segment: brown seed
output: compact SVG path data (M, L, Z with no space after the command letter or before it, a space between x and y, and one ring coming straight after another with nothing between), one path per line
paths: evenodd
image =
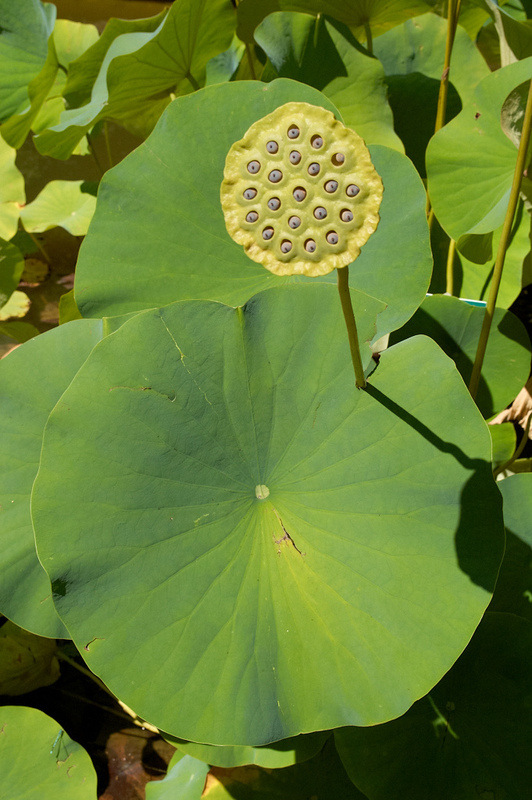
M320 170L320 166L317 162L312 162L308 167L308 173L313 176L319 174Z
M289 127L287 132L288 138L292 139L296 139L300 136L300 131L297 125L294 124Z
M275 211L279 209L281 205L281 203L280 199L276 197L271 197L267 204L269 209Z
M276 169L274 169L269 173L268 178L272 183L277 183L282 179L283 175L281 171Z
M271 154L277 153L279 148L277 143L273 140L267 142L266 147L267 152Z
M255 198L257 194L257 190L255 188L249 187L243 192L243 196L246 200L250 200Z
M345 155L342 153L336 153L332 156L331 160L332 162L335 166L339 166L345 162Z
M320 220L325 219L327 215L327 210L323 207L319 206L314 209L314 215L316 219Z
M300 163L301 159L301 155L298 151L294 150L290 152L289 159L291 163L295 165Z
M258 213L255 211L250 211L246 216L246 221L250 223L255 223L258 219Z
M311 139L311 146L316 149L320 149L323 145L323 138L319 135L314 135Z
M325 191L329 193L334 193L338 188L338 182L335 180L329 180L325 182L324 187Z
M339 239L338 234L334 231L329 231L326 236L326 238L327 242L331 245L335 245L338 243Z
M280 247L282 253L289 253L292 248L292 243L288 240L283 240Z
M259 161L255 160L251 160L247 165L247 170L252 174L257 174L259 171L261 166Z
M347 186L346 190L346 194L350 197L354 197L359 194L360 190L360 188L353 184L351 184Z
M288 225L293 229L294 229L298 228L301 224L301 220L297 215L296 217L295 215L290 217L288 221Z
M340 213L340 219L344 222L351 222L353 219L353 213L348 209L343 209Z
M273 237L274 233L274 231L273 227L267 227L263 229L262 234L264 240L269 240Z
M293 192L294 199L298 202L302 202L306 197L306 190L302 187L297 187Z
M315 252L316 248L316 242L312 239L307 239L305 242L304 246L306 251L310 253L311 253Z

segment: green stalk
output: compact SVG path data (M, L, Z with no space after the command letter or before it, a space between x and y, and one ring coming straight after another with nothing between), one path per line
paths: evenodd
M454 258L456 246L456 243L454 239L450 239L449 244L447 257L446 272L446 293L452 296L454 293Z
M373 46L372 33L369 20L364 21L364 27L366 38L366 47L369 53L373 56Z
M532 80L529 89L513 181L508 205L494 267L488 299L469 386L469 391L475 400L478 389L482 367L488 341L501 280L505 257L519 196L520 189L532 125Z
M251 76L253 80L257 80L253 61L253 57L251 49L250 44L246 42L245 47L247 57Z
M110 140L107 119L104 122L104 135L106 146L108 160L110 169L113 167L113 163L110 144Z
M90 152L102 177L106 171L103 169L95 150L93 142L91 135L87 131L86 136Z
M45 259L48 264L51 264L51 260L47 252L42 244L38 240L32 232L26 231L29 235L32 240Z
M447 21L447 31L443 69L440 84L435 125L435 133L444 126L446 114L451 56L460 12L461 0L448 0ZM433 214L431 217L431 208L430 199L427 193L427 207L426 211L429 218L429 229L433 221Z
M524 432L519 445L510 459L505 462L493 471L494 477L508 469L518 460L525 447L529 437L529 434L532 421L532 412L530 412L528 416Z
M366 386L366 382L364 374L360 352L356 323L349 288L349 275L348 266L337 269L338 281L338 289L347 330L351 355L355 373L356 381L356 387L363 390Z
M192 74L188 70L185 76L193 87L194 91L196 91L200 89L200 85L199 84Z

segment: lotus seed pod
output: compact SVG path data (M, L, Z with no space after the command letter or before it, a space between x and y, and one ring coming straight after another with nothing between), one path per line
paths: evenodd
M228 232L237 243L243 245L248 256L278 275L300 274L314 277L327 274L354 261L360 253L360 249L377 227L383 187L363 140L353 131L338 121L330 111L304 103L288 103L253 124L241 139L232 146L227 156L221 190L221 203Z

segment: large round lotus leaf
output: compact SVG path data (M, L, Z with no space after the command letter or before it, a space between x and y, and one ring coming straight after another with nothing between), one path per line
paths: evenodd
M317 19L309 14L279 12L268 16L255 31L255 40L268 56L270 63L268 69L275 70L274 75L297 80L318 89L336 105L346 126L353 128L368 144L381 144L405 152L402 144L393 129L394 120L387 98L384 70L379 61L368 54L345 26L336 21L321 17Z
M501 308L495 311L476 401L482 413L486 418L503 409L514 399L528 378L530 367L530 341L524 325L515 315ZM482 308L470 306L457 298L441 295L436 295L425 299L416 313L401 330L392 335L391 343L422 333L432 337L455 363L466 384L469 383L485 312Z
M490 610L505 611L520 615L532 621L532 475L524 473L511 476L497 484L503 497L506 534L506 548ZM489 426L495 428L501 426Z
M96 800L97 778L90 757L84 749L64 732L56 721L35 708L12 706L0 707L0 773L2 777L2 796L9 800Z
M283 769L269 770L251 766L227 770L212 769L207 778L206 790L202 797L214 800L366 800L349 779L341 763L332 741L310 761Z
M86 234L95 209L96 199L92 194L82 191L83 181L55 180L46 184L35 200L25 206L20 213L22 223L28 232L42 232L59 225L72 234L78 236L82 236Z
M298 736L272 743L268 746L257 747L247 746L229 746L223 747L196 743L173 738L168 739L182 752L215 766L226 768L230 768L252 764L270 769L284 768L308 760L319 752L330 735L330 731L321 731Z
M230 147L243 136L252 123L289 101L301 101L335 110L327 98L312 88L282 78L267 85L255 82L228 83L207 88L173 102L148 140L103 178L95 214L81 251L76 274L75 297L83 316L111 316L158 306L180 299L213 299L235 305L245 302L254 292L289 281L318 279L280 278L269 273L264 267L251 261L226 231L220 200L220 189L226 157ZM378 336L402 325L422 302L430 279L431 257L425 213L425 190L411 162L400 153L381 146L372 146L369 153L385 187L379 225L350 271L351 286L386 304L386 310L378 317ZM322 280L336 281L335 274Z
M267 290L239 309L203 301L181 303L137 315L97 346L49 418L32 506L39 555L53 582L57 609L90 666L120 698L144 718L176 737L213 744L263 744L297 734L349 724L371 724L400 715L447 671L467 643L490 598L503 549L500 497L490 473L490 435L453 364L428 337L416 337L385 352L366 392L357 391L337 293L334 287L320 284Z
M373 800L478 800L523 800L529 796L532 783L532 761L529 756L532 733L530 666L532 655L532 624L511 614L490 614L486 616L465 652L449 673L428 695L417 703L401 718L374 728L348 728L335 734L336 743L344 765L355 784Z
M2 577L0 584L0 612L21 626L37 634L50 637L68 637L67 631L57 616L53 606L49 581L37 558L31 521L29 503L32 486L38 468L43 430L49 414L76 372L102 335L102 322L94 320L81 320L64 325L32 339L0 361L0 511L2 524L0 530L0 570Z
M449 235L456 240L468 233L488 233L498 228L503 222L507 207L517 158L517 147L501 126L501 111L505 100L514 89L532 76L532 57L497 70L484 78L476 87L473 101L467 104L459 115L434 135L427 149L427 169L429 193L437 219Z

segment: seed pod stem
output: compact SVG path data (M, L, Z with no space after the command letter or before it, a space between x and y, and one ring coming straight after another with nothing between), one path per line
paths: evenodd
M349 270L347 266L342 268L337 268L338 282L338 288L343 312L348 334L349 343L356 381L356 387L363 390L366 386L366 382L363 369L359 345L357 329L349 288Z

